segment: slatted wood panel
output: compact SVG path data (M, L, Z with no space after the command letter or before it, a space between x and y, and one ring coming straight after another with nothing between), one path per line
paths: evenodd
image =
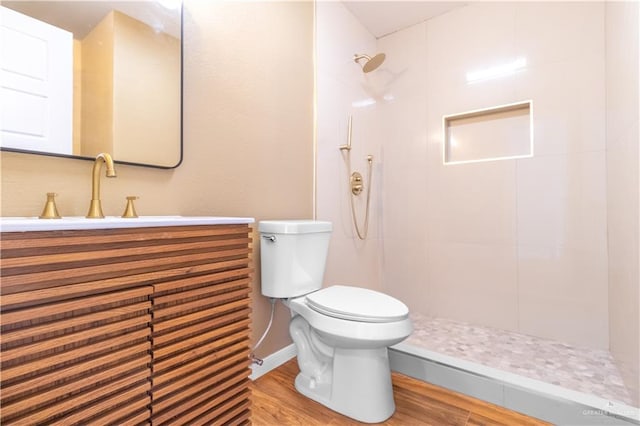
M248 255L240 259L218 263L219 268L187 275L183 278L154 283L153 306L152 340L154 357L152 379L152 425L216 424L248 424L250 415L249 388L249 327L251 270Z
M2 425L19 424L78 424L97 423L104 424L141 421L149 415L149 366L151 361L149 336L151 285L138 288L103 292L74 299L62 299L41 305L31 292L15 293L14 298L21 305L17 308L3 302L1 317L2 330L1 387Z
M0 243L2 260L0 285L2 338L0 371L1 405L0 424L150 424L151 405L157 400L169 415L172 401L179 400L180 387L199 390L190 418L240 424L248 422L247 363L250 266L249 227L245 225L142 228L111 230L2 233ZM159 396L152 395L151 384L152 363L158 361L157 374ZM191 342L200 361L180 349L180 341ZM188 369L173 360L207 372L188 376ZM152 345L151 323L157 323L157 343ZM153 320L154 302L162 311L158 320Z

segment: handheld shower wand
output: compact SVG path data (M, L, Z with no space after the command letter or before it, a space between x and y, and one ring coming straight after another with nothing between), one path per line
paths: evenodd
M351 149L351 145L352 125L352 117L350 114L349 118L348 127L348 132L347 143L346 145L342 145L338 148L342 151L345 151L345 149L348 153Z

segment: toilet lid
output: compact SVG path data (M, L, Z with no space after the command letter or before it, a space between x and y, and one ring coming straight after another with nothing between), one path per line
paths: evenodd
M337 318L365 322L390 322L404 320L408 315L408 309L405 304L394 298L382 293L367 289L355 287L335 285L312 293L306 296L307 305L312 309L323 314Z

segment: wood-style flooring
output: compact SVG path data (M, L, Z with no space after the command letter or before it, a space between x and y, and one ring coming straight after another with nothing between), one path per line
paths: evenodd
M418 425L433 425L440 426L451 425L470 426L489 425L493 426L500 425L512 426L517 425L548 425L548 423L451 391L393 372L392 376L396 406L396 411L393 416L382 424L407 426ZM299 394L294 387L294 380L299 370L295 358L256 380L252 385L252 424L256 426L287 425L321 426L354 425L363 424L333 411Z

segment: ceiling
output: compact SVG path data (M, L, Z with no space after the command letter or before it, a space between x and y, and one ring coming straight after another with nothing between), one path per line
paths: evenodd
M181 36L180 9L180 3L175 1L171 5L169 1L133 0L124 1L112 0L102 0L98 1L92 0L81 1L75 0L38 1L10 0L2 0L2 5L9 8L66 30L72 32L75 38L81 40L112 10L116 10L145 23L158 31L165 32L177 38Z
M466 5L468 2L442 1L416 1L390 0L386 1L370 0L343 0L343 3L371 34L378 38L413 25L444 13L452 9Z
M160 27L167 32L179 38L180 32L179 14L159 6L163 1L138 0L120 1L116 0L106 1L23 1L2 0L3 5L73 32L80 40L110 10L114 8L154 27ZM344 4L372 35L378 38L442 14L452 9L466 5L468 2L450 1L390 0L343 0Z

